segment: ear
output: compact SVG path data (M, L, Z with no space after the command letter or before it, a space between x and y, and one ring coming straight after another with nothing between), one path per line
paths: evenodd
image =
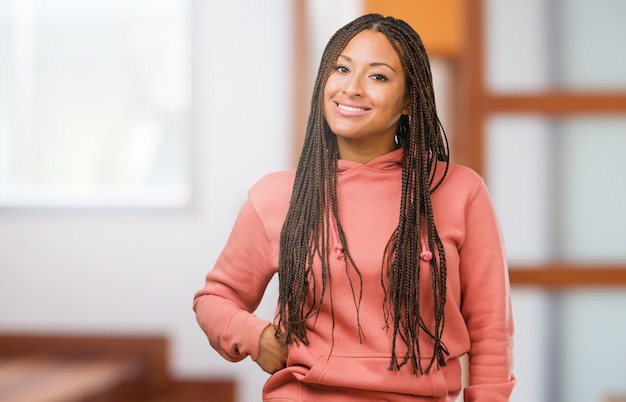
M410 99L407 97L404 108L402 109L401 114L406 115L410 115L411 109Z

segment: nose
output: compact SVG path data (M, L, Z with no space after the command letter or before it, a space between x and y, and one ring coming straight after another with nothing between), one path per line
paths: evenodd
M360 77L356 75L352 75L347 77L345 82L343 91L346 95L351 96L362 96L362 85Z

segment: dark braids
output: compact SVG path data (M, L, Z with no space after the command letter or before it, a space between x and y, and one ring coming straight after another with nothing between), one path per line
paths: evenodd
M415 375L429 372L433 365L444 366L448 352L442 341L446 295L446 262L443 244L438 234L432 210L431 193L439 187L446 176L449 160L447 138L437 115L429 61L419 35L404 21L375 14L368 14L357 19L338 30L330 39L323 54L315 83L304 145L297 169L290 206L281 232L279 262L279 324L287 343L298 342L308 343L305 321L319 314L326 290L331 287L330 256L330 238L332 230L336 230L343 248L346 274L357 273L359 280L358 286L350 281L357 315L362 295L361 275L351 256L338 213L336 184L338 152L336 139L324 117L324 88L329 75L333 72L337 58L353 37L363 30L370 30L384 34L398 54L406 73L406 88L411 107L410 116L401 116L397 131L398 140L404 150L402 165L402 193L398 225L385 248L381 281L385 294L383 309L385 319L393 334L390 369L395 370L410 362ZM428 325L421 312L420 293L420 256L422 235L434 257L429 261L434 311L434 324ZM432 357L426 365L422 363L423 346L432 342ZM313 276L313 263L317 258L321 263L321 284ZM406 356L398 357L396 353L398 338L407 346ZM436 177L437 162L443 162L444 172ZM332 291L329 300L332 313Z

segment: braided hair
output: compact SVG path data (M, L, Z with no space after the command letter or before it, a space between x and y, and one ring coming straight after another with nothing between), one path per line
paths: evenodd
M446 364L445 357L448 353L442 341L446 295L446 261L443 245L434 222L431 195L441 184L446 176L449 160L447 138L437 115L429 60L419 35L404 21L376 14L369 14L358 18L338 30L330 39L323 53L313 91L311 106L303 148L296 171L290 206L280 235L278 323L286 343L301 342L308 344L305 321L319 314L326 291L331 285L330 258L330 231L334 222L344 254L345 266L362 278L350 254L337 209L337 169L338 151L336 138L324 118L324 88L338 57L351 39L364 29L384 34L398 54L406 74L406 89L411 105L410 115L401 116L396 135L403 149L402 172L402 191L398 224L385 249L380 279L385 295L383 310L387 326L392 330L391 370L395 370L410 362L414 375L428 373L436 361L438 368ZM434 326L428 327L420 309L420 258L422 232L433 255L430 261L430 278L433 294ZM424 366L419 342L420 334L432 340L434 350L430 361ZM352 287L357 316L362 293L362 284ZM398 339L407 345L406 356L399 357L396 353ZM316 258L321 262L320 281L313 276L313 263ZM444 162L444 172L435 179L438 161ZM332 291L329 298L332 313Z

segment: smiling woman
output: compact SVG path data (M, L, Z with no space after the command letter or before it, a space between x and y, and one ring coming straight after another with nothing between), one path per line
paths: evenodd
M263 401L332 400L336 402L391 401L451 402L458 398L462 389L460 358L470 355L470 384L463 390L465 401L508 401L515 382L511 369L513 329L506 260L497 218L483 179L467 167L450 163L446 136L437 114L429 60L419 35L403 20L369 13L341 27L326 45L315 83L304 144L297 169L267 174L252 187L223 251L193 301L197 320L213 348L229 361L238 361L250 356L264 372L272 373L263 390ZM272 323L254 315L272 277L278 273L279 288L276 313Z
M0 31L0 51L4 62L0 64L0 81L5 89L0 94L0 206L180 206L188 202L190 189L189 177L190 37L189 15L191 10L188 2L154 1L147 9L142 2L121 0L94 3L71 0L48 2L11 0L0 4L0 20L6 29Z
M340 159L366 163L397 148L397 142L395 138L400 116L409 114L409 100L405 90L406 84L404 69L396 52L384 34L371 31L363 31L355 36L338 58L334 72L329 76L324 90L325 116L330 128L337 137L337 143Z

